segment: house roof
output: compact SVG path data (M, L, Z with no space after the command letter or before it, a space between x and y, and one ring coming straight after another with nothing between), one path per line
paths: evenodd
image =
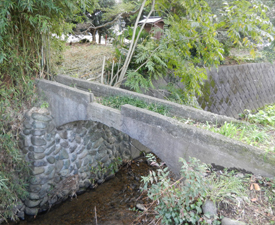
M146 18L140 21L139 20L139 24L147 22L146 23L152 23L153 24L157 22L163 21L161 17L151 17L147 19L147 18ZM148 20L146 22L146 19Z

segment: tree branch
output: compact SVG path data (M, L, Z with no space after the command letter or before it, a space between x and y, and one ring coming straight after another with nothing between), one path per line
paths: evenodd
M108 22L102 25L95 27L93 24L86 29L87 30L80 32L83 33L84 33L90 30L95 30L108 26L112 25L121 17L130 17L128 16L133 15L135 14L140 10L141 6L137 9L137 10L129 12L130 13L126 12L120 13L116 16L114 20Z
M123 69L120 75L119 79L114 86L120 86L123 80L126 73L131 60L139 38L142 31L148 19L151 15L154 10L155 4L155 0L152 1L151 11L149 13L139 32L135 40L135 36L138 24L140 17L146 2L146 0L144 0L140 9L140 11L136 21L132 38L131 44L129 48L127 56L123 66Z

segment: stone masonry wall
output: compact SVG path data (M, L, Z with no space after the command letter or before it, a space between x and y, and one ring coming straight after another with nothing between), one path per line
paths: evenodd
M275 103L275 69L274 65L266 63L256 63L252 64L248 64L232 66L224 66L208 71L208 78L203 88L203 96L198 99L200 104L203 109L211 112L236 118L246 109L255 110L268 104Z
M22 150L26 156L26 159L30 164L32 171L29 188L29 198L25 200L25 213L29 215L35 215L39 212L46 210L54 204L59 202L65 199L69 196L73 196L76 192L83 191L97 183L102 183L111 173L111 169L115 168L113 164L139 156L141 150L146 150L142 145L127 135L121 132L97 122L87 121L78 121L67 124L57 128L53 122L53 118L46 109L38 109L34 108L27 113L24 123L23 131L21 139L21 144Z

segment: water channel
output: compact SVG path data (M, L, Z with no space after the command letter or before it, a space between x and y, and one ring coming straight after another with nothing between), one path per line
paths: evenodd
M25 221L19 221L20 225L26 224L37 225L69 225L76 224L87 225L85 224L110 225L149 224L147 222L134 222L138 215L136 211L131 210L138 204L144 204L148 203L144 197L140 198L141 193L139 189L141 182L141 176L146 176L149 172L149 170L156 169L148 165L145 157L142 157L133 161L122 167L118 173L111 179L98 186L96 189L89 190L82 194L77 196L77 198L70 199L56 206L52 207L49 211L39 215L34 219L30 218L26 218Z

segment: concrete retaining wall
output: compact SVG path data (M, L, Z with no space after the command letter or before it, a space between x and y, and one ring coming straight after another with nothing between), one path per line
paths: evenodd
M236 118L246 109L255 110L266 105L275 103L275 69L274 65L267 63L252 63L248 64L231 66L224 66L208 71L208 80L206 81L202 91L204 95L198 99L203 109L211 112Z

